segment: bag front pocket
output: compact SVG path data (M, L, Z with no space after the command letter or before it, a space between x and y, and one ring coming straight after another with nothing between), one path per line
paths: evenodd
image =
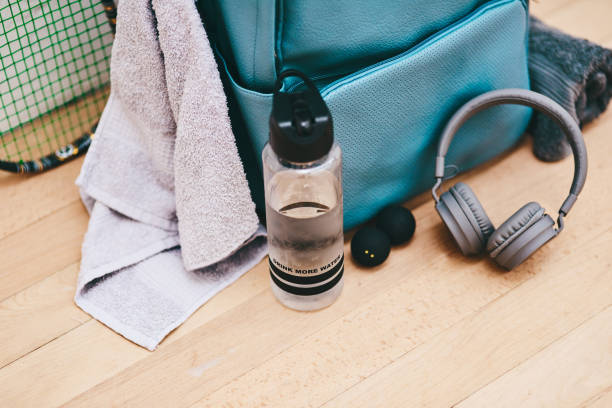
M437 140L445 122L459 106L478 94L494 89L507 88L528 88L526 35L527 29L527 10L522 0L492 0L467 16L405 52L338 80L322 89L322 94L332 113L335 135L344 152L343 172L345 227L349 228L370 218L388 203L400 201L426 190L433 184L433 166ZM492 158L515 144L524 131L530 118L530 109L516 106L504 106L490 109L475 116L466 123L452 144L447 161L465 170ZM232 88L239 105L255 150L259 157L268 137L268 120L273 96L247 90L232 81Z

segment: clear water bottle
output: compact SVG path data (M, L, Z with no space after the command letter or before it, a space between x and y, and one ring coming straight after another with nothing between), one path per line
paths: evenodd
M343 238L342 185L341 178L342 156L340 147L334 142L332 118L326 105L314 84L300 72L291 70L281 73L276 85L272 112L270 118L270 140L262 152L263 159L269 256L269 266L272 291L280 302L290 308L304 311L320 309L333 303L342 292L344 267ZM308 87L304 90L293 92L280 92L283 80L290 76L299 76Z

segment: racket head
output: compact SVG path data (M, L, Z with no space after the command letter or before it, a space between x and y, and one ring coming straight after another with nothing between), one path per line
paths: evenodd
M110 58L116 14L115 6L112 0L17 0L0 6L0 79L0 169L21 173L39 172L59 165L85 152L90 144L95 125L104 107L109 93L110 70Z

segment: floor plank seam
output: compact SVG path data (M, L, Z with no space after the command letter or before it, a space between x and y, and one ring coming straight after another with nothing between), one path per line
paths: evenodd
M71 328L63 332L58 334L23 354L22 354L10 361L0 366L0 370L12 364L16 361L22 358L59 338L79 327L83 325L92 319L90 315L87 315L87 320L81 321L76 319L79 323ZM14 297L27 291L37 285L44 284L44 282L53 278L67 269L73 267L78 266L79 262L72 263L64 267L52 274L47 276L40 280L33 283L16 293L11 295L4 299L0 300L0 305ZM76 308L76 304L72 301L72 306Z
M7 184L10 199L0 237L0 247L9 263L0 272L0 281L8 283L0 297L1 320L11 329L6 332L5 362L0 362L7 394L0 399L12 405L136 405L215 406L294 405L330 407L349 399L360 406L378 403L403 406L409 401L454 407L511 405L514 399L530 406L555 401L557 405L591 408L607 406L612 400L612 379L609 375L610 344L608 319L612 306L607 277L612 267L612 253L609 249L612 227L589 218L599 210L609 215L610 205L582 205L593 199L605 200L611 166L602 154L612 146L608 137L612 126L612 107L582 129L594 158L584 200L564 237L525 267L506 275L490 260L464 261L435 212L430 193L423 193L401 205L424 214L419 220L428 241L416 244L433 254L426 260L415 260L416 267L401 265L402 260L413 261L413 250L390 256L379 280L364 280L363 271L355 271L353 288L375 281L352 300L311 320L274 310L262 295L273 296L268 286L263 287L264 268L249 271L257 278L255 287L248 281L222 299L204 311L208 302L196 309L188 319L161 342L157 352L146 352L86 313L82 314L74 299L82 254L79 248L89 220L72 181L84 160L67 170L23 179L23 185ZM610 0L531 0L528 11L536 17L575 36L612 48L612 28L605 23ZM529 160L535 162L529 170L558 175L532 155L533 137L525 133L519 142L493 160L460 174L454 181L473 181L476 186L495 188L495 177L480 174L517 169L520 177L531 174L519 168ZM271 323L268 327L281 334L281 339L270 344L247 324L251 304ZM227 360L197 379L183 372L218 354ZM355 335L370 336L372 328L385 330L370 338L343 345L337 342ZM302 350L315 340L308 350L327 358L322 365L316 364ZM575 290L552 274L565 271L563 278L574 276ZM380 325L377 320L398 304L388 324ZM465 295L465 280L479 289L471 299ZM538 173L528 190L539 194L537 183L543 184ZM341 371L349 359L358 361L345 376ZM427 306L415 311L412 292ZM223 354L236 345L242 349L233 357ZM417 278L428 267L436 269L424 279ZM600 248L585 255L585 248L595 243ZM388 334L396 336L382 347L375 340L389 339ZM317 343L339 345L321 351ZM435 295L448 295L450 300L442 304ZM354 231L345 232L345 245L349 244ZM457 264L461 274L451 276L449 271ZM491 327L510 337L494 337ZM391 302L380 302L385 293L395 298ZM77 216L62 230L62 220ZM294 361L302 355L304 366L297 367ZM573 159L566 158L563 169L569 169ZM247 339L233 340L236 333L245 334ZM410 321L398 328L396 318ZM216 334L206 334L212 327L221 331ZM459 371L446 378L446 369ZM26 206L19 204L38 201L38 205ZM163 391L154 389L167 381ZM290 322L289 329L277 323ZM55 243L52 237L65 236Z
M506 291L493 299L489 302L476 309L475 311L449 326L443 329L427 340L427 343L431 341L457 326L462 324L481 312L492 304L499 301L510 294L514 290L520 287L533 279L537 275L531 274L527 279ZM407 350L394 360L377 369L365 378L369 378L385 368L399 360L406 355L416 349L423 346L426 343L421 343ZM362 379L323 403L319 408L324 406L338 397L338 396L347 392L363 381ZM603 310L611 305L606 305L602 310ZM599 310L596 314L602 313Z
M105 379L95 384L89 388L79 393L63 403L62 405L66 405L75 401L82 397L92 389L103 384L108 381L115 377L120 375L124 372L130 369L137 364L143 361L154 353L159 352L160 348L159 348L152 352L151 352L145 357L122 369L117 373L112 376ZM211 320L205 322L201 325L194 327L193 330L196 330L201 327L223 316L228 313L233 313L233 309L245 303L251 299L246 299L245 301L236 305L231 309L229 309L217 316ZM266 287L266 288L258 292L255 296L259 296L270 289ZM218 389L222 388L229 383L235 379L233 379L226 383ZM163 347L165 340L160 343L160 347ZM118 336L122 336L119 333L112 332ZM179 341L182 337L176 339L173 341ZM191 406L199 401L199 400L189 405ZM95 319L90 318L88 322ZM112 330L110 328L106 327L108 330ZM205 303L201 308L205 307ZM126 342L130 340L125 339ZM217 391L217 389L210 394ZM259 365L256 366L252 368L258 367ZM75 329L81 326L76 327Z
M305 337L300 339L273 356L264 361L238 376L237 376L208 394L211 395L233 382L239 379L273 359L298 343L315 335L329 326L342 319L353 310L352 310ZM476 309L463 319L449 326L444 328L432 336L428 341L430 341L456 325L478 313L492 303L496 301L524 283L532 279L535 275L530 274L529 278L517 285L509 288L506 292L496 297L489 302ZM384 366L374 371L370 376L374 374L400 358L411 351L419 347L425 343L421 343L416 345L400 355L397 359L390 362ZM360 380L345 390L332 397L320 406L323 406L334 399L339 395L350 389L361 382ZM209 396L207 395L189 406L191 406ZM398 284L409 277L406 277L395 284ZM376 296L367 302L368 303L376 297Z
M218 391L237 379L241 378L262 365L266 363L304 339L305 338L299 338L293 343L284 348L278 353L270 357L236 377L235 377L213 390L208 394L189 405L192 406L202 400ZM328 323L306 337L307 338L323 330L328 326L344 318L347 313L353 312L350 309L348 312ZM89 391L90 389L106 382L109 379L105 379L99 383L80 393L69 400L68 403L76 400ZM232 309L226 311L211 321L213 321L223 316L227 313L231 313ZM134 365L131 365L122 370L117 375L129 369ZM407 275L406 277L395 283L392 285L394 286L405 279L409 279ZM266 288L258 293L259 295L270 289ZM439 256L446 256L442 252ZM207 324L211 322L206 322ZM422 266L426 267L427 265Z
M27 228L32 226L40 222L46 218L51 216L58 212L63 210L77 202L81 200L78 198L72 201L71 201L64 205L55 209L49 213L35 219L29 223L22 226L18 229L7 234L1 237L0 238L0 244L4 240L22 231Z
M443 329L431 337L428 341L432 340L448 330L479 313L493 303L498 301L506 296L516 289L528 282L536 276L536 274L525 272L527 276L523 281L513 286L507 286L508 290L481 306L462 319ZM345 315L343 315L314 332L292 344L278 353L246 371L239 376L235 377L208 394L211 395L223 388L232 382L239 379L278 356L304 339L313 336L330 325L345 317ZM403 353L394 360L376 370L368 376L376 374L379 371L398 360L408 353L417 348L422 346L425 343L420 343ZM345 392L349 390L361 382L359 381L352 385L323 403L323 404L319 406L323 406ZM193 403L194 404L208 397L208 395ZM398 283L409 278L407 277L403 278ZM447 255L443 253L439 256ZM612 231L612 227L608 230ZM371 298L368 303L372 300Z
M610 386L603 390L597 394L590 397L585 400L578 405L577 408L587 408L587 407L592 405L608 393L612 392L612 385L610 385Z
M76 262L73 262L66 265L62 266L56 271L50 274L39 280L32 283L16 292L9 295L4 298L0 299L0 304L4 303L11 298L17 295L26 291L34 286L40 284L46 280L52 278L55 274L59 273L68 268L75 265L80 265L81 260L80 259Z
M303 338L299 338L293 343L284 348L278 353L272 356L253 367L239 375L240 376L235 377L218 387L213 390L208 394L201 398L188 405L191 407L199 402L223 388L234 381L241 378L262 365L273 359L295 345L305 339ZM345 316L345 314L330 322L317 330L310 335L305 338L307 338L323 330L328 326L344 318ZM231 310L228 310L218 317L221 317L223 314L231 312ZM266 288L262 293L270 289ZM75 397L73 400L77 398Z
M285 348L278 353L244 372L238 376L233 378L217 388L212 391L207 395L201 398L190 405L190 407L202 400L213 394L226 386L232 382L237 380L243 377L273 359L287 350L300 342L313 336L327 328L329 326L343 319L348 314L354 311L354 309L348 311L348 312L318 329L307 336L300 338L294 343ZM398 285L405 279L408 279L407 275L406 277L396 282L393 286ZM368 303L376 297L375 296L366 303ZM442 331L447 330L443 329ZM437 336L438 334L434 335Z
M77 329L83 325L91 320L91 318L83 323L74 327L67 331L54 337L42 344L36 347L25 354L7 363L0 367L0 371L6 368L32 353L33 353L51 343L73 331Z
M0 304L1 304L13 297L18 295L26 291L39 284L41 284L45 281L52 278L57 274L61 272L70 267L80 264L80 259L79 261L71 263L61 268L57 271L35 282L34 282L15 293L12 294L0 300Z
M559 336L549 343L541 347L521 361L516 364L477 389L476 390L452 405L453 408L457 406L492 383L496 381L511 371L522 365L541 352L559 342L584 326L594 319L600 314L612 307L612 302L606 305L586 319L581 322L577 325Z

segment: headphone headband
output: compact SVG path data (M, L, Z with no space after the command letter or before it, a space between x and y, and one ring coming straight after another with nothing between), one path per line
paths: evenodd
M581 131L577 123L567 111L553 100L541 94L525 89L501 89L485 93L467 102L452 116L445 128L439 141L435 167L435 176L437 180L432 192L437 203L436 190L440 185L444 176L445 164L445 157L449 147L456 133L467 120L477 113L490 107L505 104L511 104L527 106L535 109L545 114L555 121L563 130L567 137L574 156L574 175L569 194L558 212L563 216L567 214L575 202L585 183L587 171L587 153Z

